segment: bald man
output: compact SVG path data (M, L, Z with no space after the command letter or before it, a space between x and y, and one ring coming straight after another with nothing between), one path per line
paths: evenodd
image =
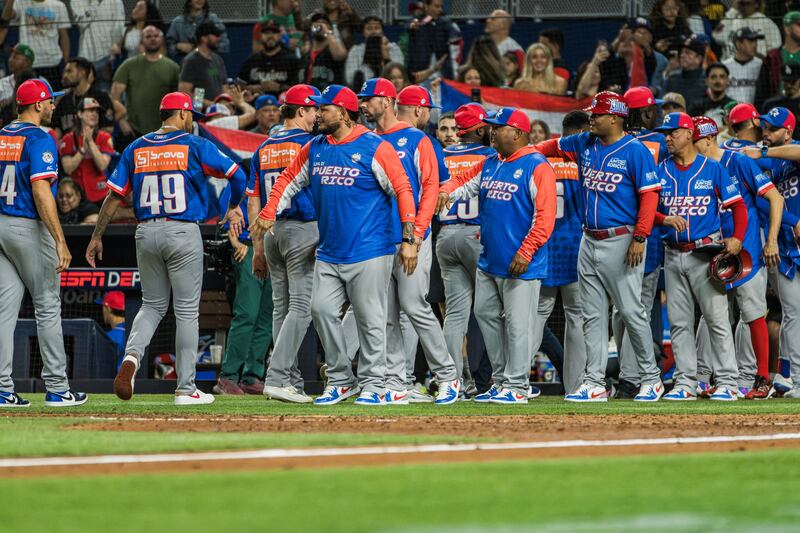
M521 66L524 66L524 50L514 39L510 37L510 33L513 22L513 16L505 10L499 9L492 12L486 20L484 32L490 36L497 46L501 56L508 52L512 52L516 55Z

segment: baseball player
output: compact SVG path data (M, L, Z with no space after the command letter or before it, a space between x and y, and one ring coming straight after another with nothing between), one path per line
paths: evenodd
M628 108L622 97L616 93L605 91L597 94L588 110L591 114L590 132L548 141L537 145L545 155L578 162L584 196L583 203L584 236L580 246L578 268L580 299L583 310L587 364L581 386L565 396L566 401L581 402L604 402L609 397L604 384L608 356L608 306L612 302L619 310L638 360L641 385L636 401L658 401L663 393L659 369L655 362L651 332L641 300L641 290L647 237L650 233L660 188L652 155L644 145L623 130L623 123L628 114Z
M658 167L662 186L656 223L672 227L662 232L667 246L664 266L672 345L676 360L675 385L672 391L664 396L665 400L697 400L697 357L694 336L694 305L698 305L708 325L712 349L712 364L718 384L711 400L737 401L736 389L737 373L733 342L728 316L728 306L724 287L716 285L708 274L708 257L703 255L703 247L723 240L726 254L737 255L741 250L747 223L747 209L735 183L722 165L697 153L693 141L694 123L686 113L670 113L657 130L665 133L671 156ZM720 232L719 204L733 211L733 237L722 239Z
M473 166L469 171L452 176L440 189L437 211L441 212L453 200L478 195L480 204L481 251L475 285L476 315L492 365L494 383L488 392L488 402L509 405L528 403L530 378L532 338L531 325L536 318L540 285L547 272L547 243L555 223L556 201L555 173L544 157L529 145L530 118L523 112L513 108L501 108L493 118L485 118L484 122L491 125L491 139L498 153Z
M126 148L107 183L109 189L86 252L86 261L93 267L103 255L102 236L123 198L131 191L134 213L138 222L136 233L136 252L142 287L142 305L134 320L125 350L126 355L114 381L114 391L119 399L128 400L132 397L135 376L146 349L158 325L168 309L171 291L176 323L176 359L177 387L174 401L176 405L212 404L214 397L199 390L195 384L196 355L199 335L198 318L203 275L203 242L197 222L204 217L208 209L206 181L208 176L231 180L230 208L221 221L230 223L230 231L237 235L242 231L243 214L239 207L246 187L246 176L239 166L219 151L211 142L191 134L194 118L204 116L193 110L191 96L175 91L164 96L160 104L162 126L156 131L142 136Z
M736 136L722 143L722 148L728 150L740 150L746 147L755 146L762 138L762 132L760 128L760 116L754 105L749 103L741 103L733 107L730 111L728 121Z
M466 382L470 367L462 355L462 348L467 331L473 303L475 279L478 259L481 253L479 203L476 197L456 201L449 210L438 214L441 229L436 244L436 253L441 270L445 293L446 308L443 330L448 350L455 360L458 375ZM456 136L461 141L444 148L444 161L450 177L463 172L497 152L489 146L489 127L483 121L487 113L477 102L459 106L455 113Z
M560 291L565 319L564 351L565 355L562 365L561 378L566 392L574 391L581 385L586 364L586 349L583 336L583 320L578 281L578 252L582 235L581 215L583 211L583 201L577 163L552 156L548 160L555 171L557 200L554 230L548 245L548 276L543 279L538 302L537 319L534 323L533 354L540 349L546 323L555 307L556 299ZM586 120L570 129L566 116L561 131L565 137L589 130L589 116L583 111L579 111Z
M38 339L43 365L41 376L46 386L45 405L53 407L77 406L87 402L87 394L70 390L66 372L67 358L64 347L61 322L60 274L70 266L71 258L58 217L54 188L58 178L58 151L54 139L39 127L49 123L54 110L53 99L63 93L54 93L44 79L31 79L21 84L16 91L18 118L0 130L0 258L0 408L21 408L30 406L30 402L16 394L11 374L14 350L14 333L21 304L26 289L31 293L35 311Z
M457 400L460 386L455 364L450 354L439 322L426 298L429 286L432 257L430 226L439 189L439 177L438 162L431 139L424 132L399 119L395 111L395 100L399 108L414 107L430 110L430 96L424 88L417 86L408 86L398 95L393 84L385 78L373 78L365 82L359 94L361 110L366 118L376 123L376 133L394 147L409 179L414 196L417 212L414 224L414 242L419 248L418 267L411 276L406 275L398 257L395 261L389 290L387 340L386 402L400 405L409 403L409 396L413 386L413 371L416 341L411 343L403 339L400 323L400 310L406 315L419 337L430 368L439 385L436 404L451 404ZM409 109L402 109L406 114L410 114ZM408 344L413 344L414 349L410 350ZM396 236L400 238L398 226Z
M268 268L272 282L273 312L273 333L274 345L266 373L264 393L266 397L288 402L307 403L312 401L304 392L304 385L297 362L298 351L311 321L311 296L316 247L320 240L310 188L303 188L290 202L288 208L279 213L272 232L266 234L263 241L254 243L254 271L264 277ZM316 103L310 98L321 94L315 87L299 84L287 90L281 112L283 119L283 129L266 140L253 155L246 194L250 196L248 207L250 220L255 220L264 206L276 179L298 154L303 146L313 139L312 131L317 117Z
M319 135L306 145L273 185L267 204L256 220L252 230L254 239L259 238L275 225L276 214L289 206L289 201L307 185L311 188L314 208L318 218L319 237L310 311L326 355L328 383L322 395L315 400L316 405L334 405L362 390L355 403L368 406L386 405L386 350L387 300L394 258L397 252L392 197L396 197L403 238L399 254L406 275L412 274L417 264L417 247L414 238L416 210L411 185L396 152L390 144L357 123L359 109L357 96L349 88L331 84L320 95L309 98L319 105ZM357 384L347 355L340 311L349 299L357 324L360 347Z
M735 296L740 313L740 325L749 327L752 351L739 345L736 352L739 371L739 387L747 387L746 399L765 399L769 396L771 387L769 376L769 338L765 317L767 309L766 300L767 272L762 266L773 267L777 265L779 258L777 242L784 205L784 200L771 181L754 162L742 154L720 148L716 141L718 129L713 119L706 117L694 117L694 145L700 154L721 164L737 185L747 209L749 221L742 244L752 261L752 269L749 274L725 286L728 291L735 290ZM764 197L769 203L769 222L766 242L762 248L760 223L756 202L757 197ZM723 237L731 237L733 230L733 214L727 209L720 213ZM704 376L698 373L699 389L706 389L710 375Z

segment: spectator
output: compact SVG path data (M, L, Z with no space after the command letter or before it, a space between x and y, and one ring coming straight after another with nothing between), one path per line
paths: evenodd
M603 56L608 54L607 48L598 46L592 61L585 61L578 68L576 76L577 82L574 97L579 100L584 98L593 97L598 93L601 80L600 70L597 63L602 61Z
M526 55L526 61L522 77L515 82L514 88L518 90L558 95L565 95L567 88L567 81L564 79L555 75L552 59L549 49L544 45L540 43L534 43L528 49Z
M330 84L342 84L344 80L344 62L347 56L347 50L342 43L332 31L330 22L322 13L311 16L311 26L310 30L311 40L310 50L304 56L304 69L305 83L323 90Z
M393 62L386 65L380 76L391 81L395 87L398 93L404 88L411 84L406 70L403 64Z
M520 70L524 70L525 58L525 54L523 48L510 36L510 32L513 22L513 17L507 12L501 9L492 12L486 20L484 33L490 37L495 44L500 55L512 52L516 57Z
M425 15L424 19L413 19L408 28L409 32L407 66L411 78L418 84L422 83L434 74L439 72L444 78L452 79L460 62L463 43L459 27L447 17L443 15L443 0L422 0L422 7Z
M167 34L168 53L175 62L180 64L185 56L191 52L196 46L196 30L203 22L210 21L223 30L218 49L220 53L227 53L229 49L229 40L224 25L219 17L214 13L210 12L210 6L207 0L185 0L183 13L175 18L170 24Z
M279 101L273 95L267 94L259 96L255 101L256 119L256 127L252 131L264 135L270 135L272 128L281 121Z
M735 133L732 124L730 124L729 116L730 112L738 103L733 100L723 107L723 115L722 119L723 129L721 129L717 137L717 142L721 145L732 139L735 139Z
M686 41L682 47L679 55L680 69L670 75L665 84L664 90L668 92L677 92L690 101L701 101L706 91L703 66L707 46L699 37L695 36Z
M478 37L472 46L468 54L466 65L475 69L478 73L483 86L494 87L501 87L505 81L505 75L502 64L501 56L495 43L489 36L483 35Z
M551 139L551 132L549 126L545 121L538 119L531 120L530 135L530 144L536 144Z
M115 45L120 42L125 30L125 9L121 0L70 0L70 7L74 16L74 21L80 32L79 47L79 56L85 58L94 63L96 83L101 90L109 91L113 70L112 66L114 55Z
M94 83L95 72L93 63L86 59L81 57L68 60L65 66L62 83L66 91L56 106L51 122L51 126L55 129L58 139L76 125L76 115L80 103L87 97L95 99L100 105L99 126L110 130L114 123L114 108L107 91L103 91L97 88Z
M244 94L242 90L237 86L232 86L229 98L218 98L214 104L209 107L206 116L206 124L232 130L246 130L252 126L256 120L256 111L254 107L245 101ZM237 109L241 114L236 114Z
M214 22L207 20L197 26L195 38L197 48L184 57L181 67L179 78L178 90L192 95L197 89L202 89L204 105L208 105L220 94L224 91L227 78L227 72L224 61L216 52L219 47L223 32Z
M390 42L383 32L384 28L383 22L379 17L369 16L364 19L363 34L366 42L350 47L345 65L345 77L348 85L352 87L360 87L366 80L378 76L386 64L393 62L402 64L404 60L402 52L397 44Z
M729 86L729 69L722 63L715 63L710 65L706 69L706 94L702 100L697 102L693 102L689 107L691 116L702 115L714 119L721 131L725 114L724 109L728 103L736 101L726 92Z
M712 34L712 26L705 13L705 8L704 4L709 4L708 0L687 0L685 3L688 15L686 21L687 26L692 34L704 34L711 38Z
M4 125L8 124L17 119L17 110L15 98L11 98L9 102L4 105L0 104L0 124ZM33 69L27 69L21 71L15 75L16 85L18 87L26 81L37 77L37 76Z
M458 70L457 81L473 86L479 87L482 83L480 71L474 67L468 64L460 66Z
M675 112L686 112L686 101L683 95L673 92L671 92L664 95L662 99L662 108L664 115Z
M125 60L116 71L112 84L111 97L115 105L119 105L123 94L127 105L127 116L118 121L121 137L115 141L120 152L133 140L148 132L154 131L161 126L159 103L164 95L177 89L180 69L176 63L161 54L164 38L162 31L153 26L147 26L142 32L143 54Z
M506 52L502 57L502 61L505 74L505 87L513 87L514 83L521 77L521 70L520 65L514 52Z
M260 51L254 53L244 61L239 72L239 78L247 84L247 88L252 94L267 93L276 96L298 82L300 63L295 54L287 49L281 39L281 31L275 20L269 20L261 26L262 47Z
M107 329L106 332L114 343L117 349L116 358L117 368L118 370L124 356L125 340L125 299L123 291L109 291L104 296L102 300L98 302L102 305L102 315L104 324Z
M800 116L800 64L796 63L787 63L782 66L781 79L783 88L782 93L771 98L765 101L761 109L764 114L770 110L776 107L784 107L788 109L796 116ZM796 128L792 135L795 140L800 140L800 129Z
M765 37L761 34L757 33L748 27L743 27L732 34L736 54L723 62L730 72L730 87L729 91L730 96L739 102L753 103L755 100L756 86L763 63L762 59L756 57L757 42Z
M68 32L71 25L67 8L60 0L6 0L1 16L3 20L14 21L19 27L19 41L26 44L33 50L35 58L33 66L39 77L46 78L54 90L59 90L61 86L60 62L67 60L70 56L70 44Z
M167 28L162 15L156 4L149 0L138 0L133 7L132 11L121 40L114 49L112 53L118 56L124 53L126 57L132 57L137 54L141 53L141 34L144 27L153 25L164 32Z
M687 16L685 5L679 0L658 0L653 6L649 17L652 24L655 49L663 54L667 54L670 49L678 49L687 38L692 35L686 22Z
M339 41L343 43L348 50L354 45L354 36L362 25L361 18L350 5L348 0L322 0L322 9L315 12L325 15L326 19L330 21L332 30Z
M736 51L731 36L741 29L747 27L758 33L764 35L764 40L757 45L757 55L764 57L768 51L781 45L781 34L776 24L763 13L761 0L734 0L733 5L725 14L724 18L713 32L714 39L722 46L724 61L734 56Z
M785 41L782 47L771 49L766 55L757 84L756 97L756 104L760 109L765 100L781 92L781 75L783 71L783 65L787 63L800 63L800 11L789 11L783 18L783 29Z
M539 35L539 42L543 44L549 48L553 58L554 70L555 74L569 81L571 75L566 62L561 55L564 47L564 33L558 28L550 28L541 31Z
M14 99L16 91L17 84L17 77L21 72L32 69L32 65L35 59L35 52L28 46L18 42L12 50L8 60L8 68L9 74L0 79L0 107L6 106Z
M277 25L281 32L282 36L282 42L285 48L291 51L299 59L299 48L302 44L303 39L302 26L302 17L300 9L300 2L296 0L273 0L271 3L271 11L253 27L252 36L252 53L255 54L259 52L263 49L263 42L262 37L263 25L271 21Z
M441 115L437 124L436 133L437 138L443 147L447 147L453 145L458 144L459 140L457 136L457 130L454 113L452 111Z
M85 200L97 204L101 204L107 194L106 177L106 171L115 152L110 133L99 128L99 119L102 109L98 101L90 97L85 97L78 103L77 121L74 128L65 135L61 141L59 148L59 154L64 172L75 180L85 193Z
M61 224L93 224L97 221L99 210L98 206L83 199L81 190L78 184L72 179L68 177L63 177L59 181L56 198L58 209L59 220Z
M652 26L646 17L637 17L630 22L629 27L632 31L632 39L641 49L645 58L645 66L647 70L649 84L654 94L659 94L664 81L663 74L668 64L668 60L666 56L654 48L654 38Z

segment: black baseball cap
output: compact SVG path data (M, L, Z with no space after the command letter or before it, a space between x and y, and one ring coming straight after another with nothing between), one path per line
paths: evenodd
M765 38L763 34L756 31L749 27L742 27L733 33L731 38L734 42L742 40L760 40Z
M198 40L202 37L208 35L213 35L220 36L223 34L223 30L218 25L211 21L207 20L202 23L196 28L195 33L195 39Z
M800 64L796 63L785 63L781 68L781 79L783 80L792 82L800 79Z

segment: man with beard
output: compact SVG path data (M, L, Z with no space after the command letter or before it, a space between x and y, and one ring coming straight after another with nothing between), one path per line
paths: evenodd
M53 99L60 94L53 93L48 83L41 79L32 79L21 84L16 93L16 102L19 113L18 119L0 131L0 165L2 169L0 188L0 292L3 296L0 309L0 408L28 407L31 403L16 394L11 376L14 330L25 290L30 292L35 310L39 345L43 364L42 376L47 390L45 405L56 407L76 406L87 402L86 394L70 390L66 372L67 361L62 334L59 283L60 273L69 267L71 257L58 217L51 185L58 177L57 151L55 141L39 127L50 122L54 108Z
M800 64L796 63L785 63L781 70L781 79L783 83L783 93L766 100L762 105L760 109L766 112L778 107L787 108L793 115L797 116L800 112ZM800 130L795 129L792 137L796 140L800 139Z
M737 103L727 92L730 85L730 73L728 67L721 63L713 63L705 69L706 90L706 94L704 98L697 102L692 102L689 108L689 114L693 116L706 116L713 119L717 123L718 128L722 128L725 115L725 107L732 102Z
M281 29L275 21L269 20L261 26L261 41L264 49L254 53L245 60L239 72L239 78L247 84L247 89L254 93L267 93L276 96L298 82L299 62L294 53L286 49L281 40Z
M182 61L178 90L191 95L196 88L204 89L204 105L210 105L216 97L223 92L227 76L227 71L223 60L216 52L223 34L223 30L210 20L206 20L197 27L195 38L197 45L196 49L188 54Z
M98 90L94 85L95 73L93 64L85 58L79 57L67 60L62 78L62 86L67 90L56 106L53 117L52 124L59 138L74 127L76 123L76 116L79 104L86 98L91 98L97 101L100 106L99 113L99 127L110 132L113 128L114 113L112 109L112 103L107 92Z

